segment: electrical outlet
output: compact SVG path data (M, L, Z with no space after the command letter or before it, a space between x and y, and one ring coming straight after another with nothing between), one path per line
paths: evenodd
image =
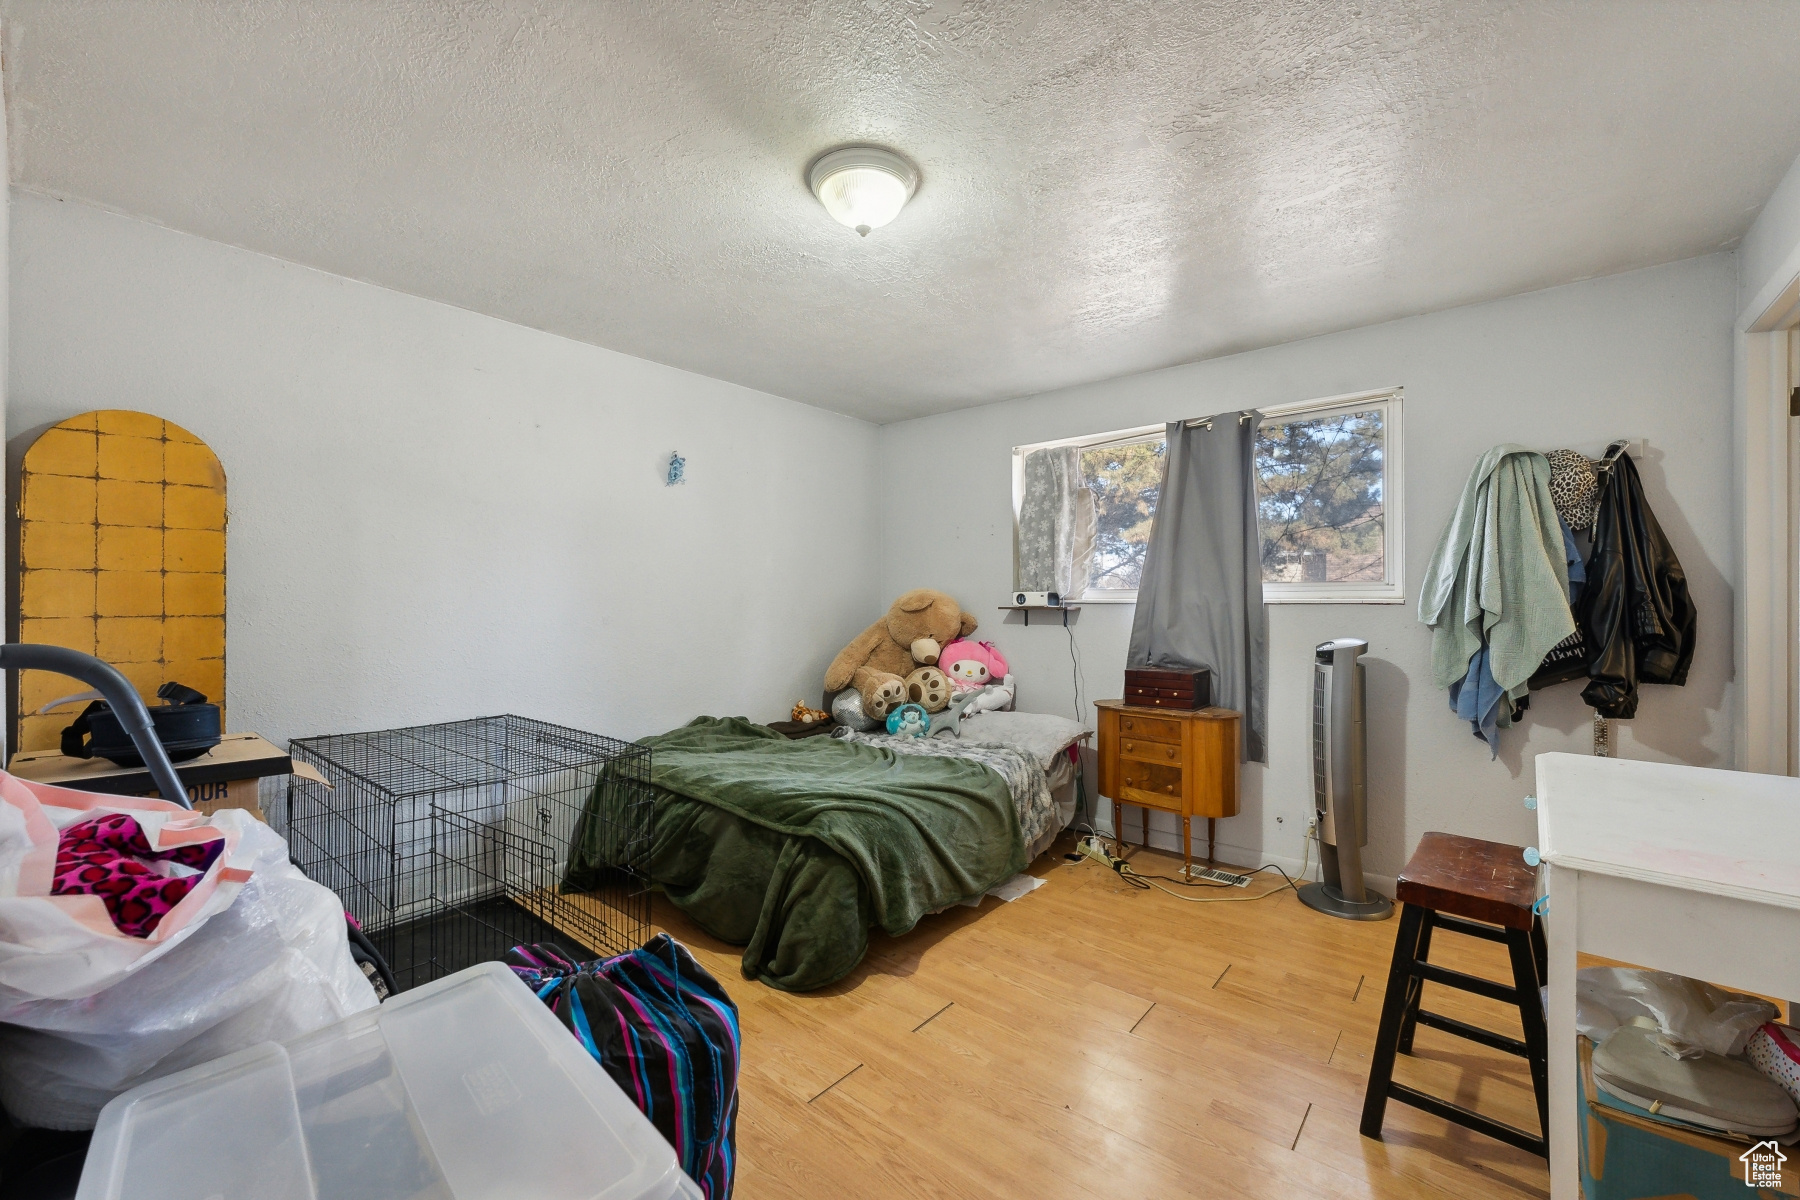
M1316 838L1318 833L1318 823L1316 815L1308 819L1307 834L1308 838Z

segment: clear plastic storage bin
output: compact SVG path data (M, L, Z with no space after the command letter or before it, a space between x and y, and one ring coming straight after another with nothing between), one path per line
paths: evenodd
M400 995L383 1005L283 1045L270 1042L135 1088L109 1103L98 1120L77 1200L697 1200L702 1192L680 1170L672 1149L578 1042L504 965L489 962Z

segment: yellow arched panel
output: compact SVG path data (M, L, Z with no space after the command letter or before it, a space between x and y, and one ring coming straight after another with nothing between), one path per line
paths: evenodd
M226 680L225 639L226 478L219 460L198 437L159 417L123 410L99 410L63 422L45 431L24 454L20 495L20 640L57 645L96 655L120 669L149 703L162 683L176 681L197 689L223 706ZM69 705L41 717L36 710L56 698L87 689L83 683L46 672L24 672L19 680L14 752L54 748L80 706Z

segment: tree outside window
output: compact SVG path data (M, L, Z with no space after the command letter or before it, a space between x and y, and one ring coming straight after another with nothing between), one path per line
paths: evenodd
M1400 603L1404 601L1401 396L1398 388L1275 407L1256 430L1254 469L1265 603ZM1140 584L1167 457L1166 437L1160 427L1147 426L1015 449L1015 513L1020 503L1021 465L1036 450L1066 447L1076 450L1078 467L1069 483L1090 493L1094 502L1094 539L1086 587L1077 595L1089 601L1132 601Z
M1095 547L1088 591L1129 591L1138 588L1153 521L1166 453L1166 438L1158 436L1144 440L1083 450L1080 460L1083 485L1095 493Z
M1386 577L1384 526L1384 410L1374 409L1264 421L1257 433L1256 462L1261 553L1264 583L1381 583Z

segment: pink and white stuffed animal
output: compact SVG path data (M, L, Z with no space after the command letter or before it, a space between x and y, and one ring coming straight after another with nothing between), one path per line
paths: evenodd
M1004 678L1009 668L1004 656L989 642L979 642L967 639L958 639L943 647L939 657L939 666L950 678L953 694L958 695L981 689Z
M949 677L954 697L974 696L962 711L965 716L973 716L983 711L1009 709L1012 705L1015 693L1007 661L992 643L958 639L945 646L940 653L939 664Z

